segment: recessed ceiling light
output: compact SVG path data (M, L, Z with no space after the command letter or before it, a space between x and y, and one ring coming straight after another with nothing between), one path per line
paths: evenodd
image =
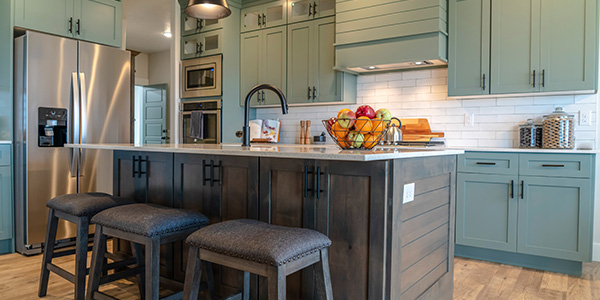
M376 69L376 67L374 66L369 66L368 68L372 70Z
M170 38L172 37L172 33L170 31L167 31L163 32L163 34L165 37Z
M418 61L413 64L417 65L421 65L424 63L422 61Z

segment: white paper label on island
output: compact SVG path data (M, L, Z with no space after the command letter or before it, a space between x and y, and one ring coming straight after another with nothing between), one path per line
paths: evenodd
M415 183L408 183L410 184L405 184L403 190L403 204L408 203L414 201L415 187Z

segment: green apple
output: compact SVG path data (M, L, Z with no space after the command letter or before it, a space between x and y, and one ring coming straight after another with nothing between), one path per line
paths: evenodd
M362 144L364 141L364 135L357 131L353 131L349 133L347 138L348 140L348 144L353 147L355 148L359 148Z
M380 119L388 121L391 120L392 115L391 114L389 110L384 108L380 108L382 109L377 110L375 116L376 119Z
M342 127L346 129L349 129L354 125L356 116L354 112L350 110L344 110L338 115L338 119L337 121L340 125Z

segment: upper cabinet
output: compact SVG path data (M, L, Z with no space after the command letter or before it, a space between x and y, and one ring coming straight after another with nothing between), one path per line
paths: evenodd
M20 0L15 2L15 26L28 29L89 41L113 46L120 47L122 43L122 29L121 2L114 0L59 0L55 1L37 0Z
M288 3L288 23L293 23L323 17L331 16L335 15L335 0L290 0Z
M597 14L597 0L575 0L566 2L559 0L505 0L497 1L483 0L450 0L449 79L449 96L468 96L551 92L574 93L593 93L596 89L598 45Z
M216 30L214 31L206 32L182 37L181 41L182 45L181 50L181 59L188 59L200 57L213 55L217 54L222 53L221 44L222 46L222 30Z
M184 36L190 35L198 33L210 31L222 28L222 23L221 19L215 20L208 20L198 19L191 17L187 15L182 11L181 16L181 35Z
M279 0L260 5L254 6L242 9L241 12L241 32L245 32L260 29L273 27L287 24L287 10L286 8L287 4L286 0Z

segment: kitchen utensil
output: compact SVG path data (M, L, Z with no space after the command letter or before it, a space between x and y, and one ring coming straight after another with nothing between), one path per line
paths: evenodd
M570 115L563 111L562 107L557 107L552 114L544 116L543 127L543 134L542 147L549 149L573 149L575 145L574 120L574 116Z
M402 141L402 131L401 129L402 123L399 119L394 117L393 119L392 117L392 123L385 135L385 138L383 139L385 144L391 145L395 145L399 142ZM397 121L398 125L397 127L396 123Z
M304 139L304 144L311 144L311 132L310 125L311 127L311 122L312 121L308 120L306 122L306 130L304 135L305 141Z
M306 124L304 120L300 121L301 130L300 133L300 139L299 144L305 144L305 138Z
M542 126L538 124L534 124L533 119L527 119L526 123L519 126L519 148L542 148Z

